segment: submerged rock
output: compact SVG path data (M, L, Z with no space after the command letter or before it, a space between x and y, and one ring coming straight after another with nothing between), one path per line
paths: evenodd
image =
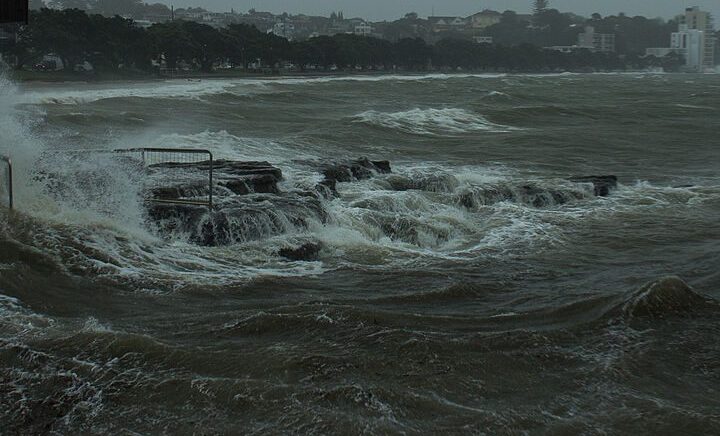
M611 175L604 176L591 176L573 177L567 180L576 183L592 183L594 187L594 194L599 197L605 197L610 195L611 190L617 188L618 182L617 176Z
M419 173L407 175L394 175L389 161L372 161L366 158L341 163L303 162L324 176L322 181L314 185L290 188L287 192L282 192L279 185L283 178L282 170L266 162L248 162L224 160L214 161L214 209L188 205L149 203L148 218L161 233L172 236L181 236L196 244L207 246L227 245L262 239L308 228L311 223L325 223L329 219L322 200L337 197L337 184L369 179L379 174L386 174L378 184L395 191L416 190L450 196L456 205L472 210L505 201L536 207L549 207L592 196L587 186L545 187L535 183L504 184L481 186L465 186L452 174ZM148 190L148 198L158 200L196 200L208 196L210 187L207 178L210 161L192 163L163 163L149 166L150 176L156 186ZM445 241L449 236L445 229L427 227L410 217L393 215L374 223L388 238L418 245L423 240ZM576 184L592 183L594 196L606 196L617 186L617 178L613 176L589 176L569 179ZM283 249L278 252L280 256L293 260L311 260L316 258L320 248L315 244L306 244L300 247ZM167 181L178 179L182 182L163 186Z
M703 307L708 303L707 299L697 293L686 283L678 277L666 277L646 284L634 293L623 305L623 311L627 317L637 317L660 318L669 315L684 314Z
M213 246L228 245L267 238L281 234L305 229L313 222L323 223L327 221L327 213L318 199L314 196L302 196L290 194L275 195L271 194L255 194L226 198L212 211L200 206L168 204L152 204L148 209L148 217L162 234L182 236L193 243L204 246Z
M447 193L452 192L460 186L460 183L456 177L450 174L414 174L410 176L392 175L385 178L385 182L395 191L401 191L416 190L428 192Z
M227 188L233 193L239 195L244 195L254 193L279 193L278 182L281 180L272 174L256 174L254 175L245 176L234 178L222 178L216 182L218 186Z
M298 247L284 248L278 251L279 256L292 261L315 261L319 259L319 254L322 249L322 244L309 242L311 243L306 243Z
M377 174L392 172L388 161L373 161L363 158L348 163L323 165L319 170L326 178L314 187L296 188L284 193L280 190L279 183L282 179L282 171L267 162L250 162L219 160L213 162L214 176L213 191L215 207L211 211L202 206L149 202L148 211L149 220L163 234L183 237L194 243L205 246L227 245L265 238L288 232L307 229L311 221L325 223L328 217L321 201L326 198L333 198L337 193L336 188L337 182L363 180ZM148 200L194 200L208 196L210 187L206 176L210 166L209 160L195 163L163 163L150 166L149 171L156 186L148 190ZM295 260L312 260L320 249L313 245L306 245L295 249L283 249L280 255ZM172 179L181 179L177 184L161 185Z
M337 180L326 180L328 179L322 181L316 185L315 190L322 198L329 199L333 198L337 192Z
M570 190L552 189L530 184L516 186L504 185L476 187L469 187L461 191L456 194L456 203L468 209L473 210L483 206L487 206L506 201L538 208L555 206L564 204L587 197L587 194L579 190Z

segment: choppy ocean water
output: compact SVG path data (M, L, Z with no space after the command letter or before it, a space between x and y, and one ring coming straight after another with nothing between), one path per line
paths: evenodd
M720 306L720 76L635 74L617 75L565 75L396 76L185 81L141 83L34 85L0 84L0 153L14 157L17 212L0 211L0 426L6 433L440 433L666 433L715 434L720 432ZM305 163L365 157L390 160L394 174L338 185L339 196L321 204L328 219L297 226L293 210L278 209L237 244L212 248L195 246L179 234L168 241L146 224L137 184L99 155L71 164L61 157L67 150L140 147L208 148L219 158L269 161L283 170L285 191L316 184L320 176ZM592 188L567 181L571 176L616 174L621 184L607 197L594 197ZM317 261L296 263L277 256L277 248L310 241L324 246ZM489 201L487 191L518 192L526 185L570 199L562 202L517 196L511 201ZM38 174L50 170L66 175L63 200L49 195ZM77 177L78 166L100 168L106 182L92 186ZM413 181L409 189L394 189L394 176Z

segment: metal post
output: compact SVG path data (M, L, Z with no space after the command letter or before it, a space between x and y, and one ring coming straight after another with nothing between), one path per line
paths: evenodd
M209 210L212 211L213 207L213 166L214 168L213 156L212 152L209 152Z
M10 158L7 158L8 169L8 173L9 195L9 207L11 210L14 209L14 204L13 181L13 171L12 162Z
M145 166L151 165L163 162L176 163L180 164L178 171L185 164L201 164L203 160L194 159L190 156L208 155L208 181L209 185L208 200L200 202L192 200L150 199L149 201L168 204L187 204L208 207L209 211L213 209L214 160L213 153L208 150L202 149L184 149L162 148L131 148L129 149L117 149L112 151L115 153L137 153L143 160Z
M10 158L5 156L0 156L0 160L6 162L8 169L8 189L9 209L13 210L14 206L13 182L12 162Z

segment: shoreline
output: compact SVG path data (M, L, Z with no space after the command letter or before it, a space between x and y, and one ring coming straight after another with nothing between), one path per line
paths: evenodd
M482 74L495 75L499 74L520 75L560 75L569 73L574 74L641 74L645 73L664 74L689 74L680 72L662 72L643 70L587 71L566 71L556 72L538 71L534 72L526 71L399 71L328 71L318 72L280 71L273 73L231 71L210 73L190 72L182 74L168 75L121 73L86 73L59 71L55 72L24 71L9 71L9 77L17 83L85 83L138 82L151 82L158 81L179 80L244 79L260 79L296 77L340 77L363 76L382 76L401 75L406 76L438 74L443 75L467 75Z

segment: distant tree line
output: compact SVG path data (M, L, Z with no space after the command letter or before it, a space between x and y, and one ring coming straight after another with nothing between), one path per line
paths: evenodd
M147 14L166 15L170 15L170 8L165 4L157 2L155 3L146 3L142 0L41 0L30 0L31 9L41 9L47 6L54 9L78 9L86 11L91 14L99 14L107 16L119 15L124 16L138 17ZM197 9L202 12L205 9Z
M596 32L616 35L616 51L621 54L644 54L646 47L667 47L670 42L670 34L678 30L678 23L674 20L650 19L640 16L630 17L623 14L604 17L596 13L590 19L567 13L562 13L555 9L544 8L536 2L532 25L530 26L513 11L504 12L499 23L484 30L484 34L492 37L496 42L509 45L516 45L524 43L530 43L541 46L576 45L579 33L584 32L586 26L593 26Z
M325 36L294 42L274 35L261 32L254 27L242 24L233 24L221 29L190 21L172 21L156 24L146 29L135 26L132 20L86 13L77 9L42 9L31 13L31 24L21 29L16 40L2 50L15 59L15 67L19 69L31 66L46 54L53 53L62 59L65 65L70 67L88 61L99 71L135 71L147 73L158 71L161 65L166 69L186 68L210 72L220 65L248 68L252 65L274 69L291 63L297 70L388 70L397 69L409 71L445 70L512 71L620 70L662 66L669 68L680 63L679 59L659 59L598 53L585 50L569 53L547 50L533 44L521 43L513 46L478 44L464 39L446 38L431 46L419 38L402 38L394 42L382 39L344 34Z

